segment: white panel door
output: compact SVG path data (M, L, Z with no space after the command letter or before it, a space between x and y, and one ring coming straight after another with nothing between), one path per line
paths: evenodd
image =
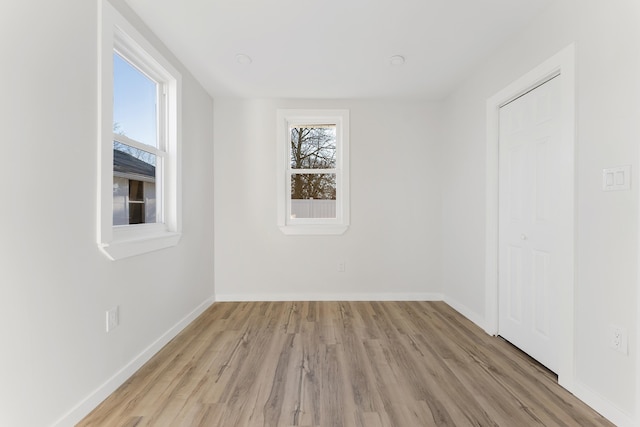
M556 373L558 367L559 337L554 326L559 318L558 292L573 278L572 252L573 238L572 178L573 153L570 143L563 140L561 133L561 76L557 76L500 109L499 188L499 334Z

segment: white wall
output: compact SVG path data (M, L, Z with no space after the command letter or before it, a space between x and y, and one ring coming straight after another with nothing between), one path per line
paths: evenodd
M0 108L2 135L0 159L0 180L3 184L0 217L0 426L50 426L88 397L147 347L213 295L213 229L212 219L213 101L184 69L176 63L183 75L183 138L184 236L178 247L116 262L109 261L96 246L97 128L97 1L63 0L54 2L5 2L0 13L0 50L3 56L0 78L3 84ZM120 326L109 334L105 332L105 309L120 304ZM75 412L60 425L70 425L79 412Z
M215 178L215 275L217 299L384 299L429 298L440 293L440 244L439 107L426 102L253 100L216 99L214 112ZM276 108L349 108L350 114L351 228L342 236L285 236L276 226ZM339 261L346 261L346 272L338 273Z
M635 0L568 0L558 2L477 68L444 103L446 130L443 163L451 179L443 184L443 287L450 298L469 308L480 317L484 317L485 131L486 100L516 79L572 42L576 41L577 91L577 281L575 289L575 321L576 379L578 394L622 423L630 422L636 410L637 311L638 209L638 143L640 136L640 4ZM633 191L604 193L601 189L601 168L632 164ZM629 333L629 355L625 356L607 347L607 327L612 323L626 327Z
M315 101L218 99L215 104L184 68L176 64L183 74L184 236L179 247L117 262L109 262L96 247L96 209L97 1L63 0L56 2L10 2L0 15L3 95L0 99L1 146L0 181L4 183L0 222L3 228L0 240L0 426L49 426L80 404L63 423L86 409L105 383L213 294L214 230L216 294L222 299L338 299L427 298L443 294L472 317L484 317L485 100L572 41L577 43L578 88L577 197L576 379L589 394L632 418L635 409L638 229L638 137L640 133L640 4L635 0L560 0L479 67L442 105L416 101ZM351 228L342 236L285 236L276 228L275 108L349 108L351 112ZM634 191L605 193L599 190L601 168L631 163ZM627 327L630 337L630 356L619 355L606 347L606 328L610 322ZM121 326L107 335L104 331L104 311L120 304ZM149 34L119 0L117 4L144 34ZM338 261L346 261L346 273L337 273Z

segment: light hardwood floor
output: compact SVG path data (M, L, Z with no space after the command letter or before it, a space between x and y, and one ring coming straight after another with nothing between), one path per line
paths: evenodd
M442 302L261 302L257 303L216 303L173 340L122 386L82 421L78 426L315 426L402 427L425 426L611 426L606 420L559 386L553 375L503 340L490 336Z

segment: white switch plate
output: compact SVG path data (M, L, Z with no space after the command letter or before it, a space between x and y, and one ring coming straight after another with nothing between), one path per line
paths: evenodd
M631 184L631 166L629 165L615 167L602 169L602 180L603 191L622 191L631 189L630 182Z

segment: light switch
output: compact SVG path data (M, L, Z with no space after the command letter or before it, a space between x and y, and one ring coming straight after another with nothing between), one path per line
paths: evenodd
M624 166L615 167L603 169L603 191L615 191L630 190L631 174L631 165L626 165Z
M611 186L614 184L613 173L605 173L605 182L606 180L605 186Z

